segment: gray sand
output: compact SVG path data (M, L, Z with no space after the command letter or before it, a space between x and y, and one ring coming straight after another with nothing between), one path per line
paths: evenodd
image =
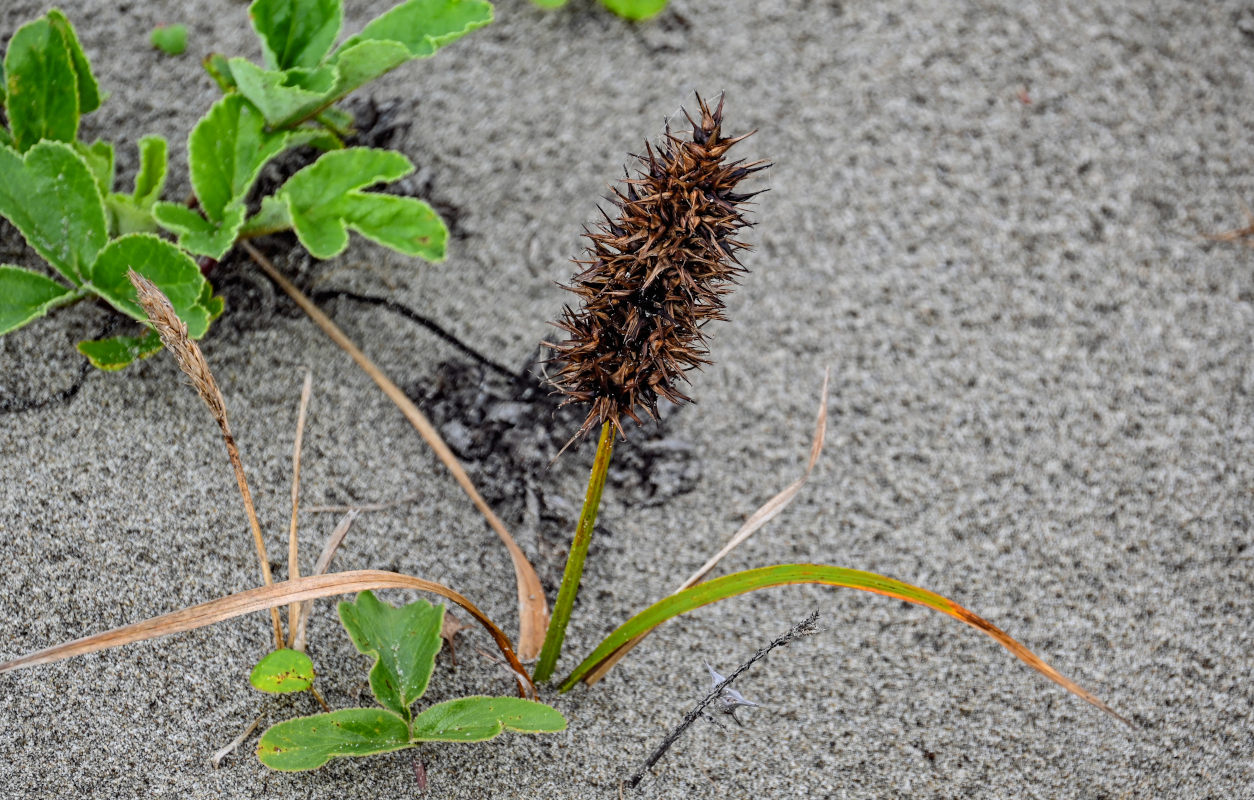
M707 609L662 628L598 687L550 697L571 721L567 734L423 749L433 797L614 798L618 783L704 691L707 660L724 672L816 608L827 632L772 655L737 685L766 708L744 712L744 729L697 725L648 778L641 797L1254 798L1253 400L1254 254L1202 235L1243 225L1242 202L1254 204L1254 14L1245 2L948 3L675 0L661 19L633 27L583 0L555 12L502 0L494 25L370 87L413 124L401 147L426 170L427 196L461 212L446 264L407 260L358 240L340 259L303 267L318 286L394 296L505 364L521 365L560 310L580 231L625 160L697 91L727 94L728 130L758 129L741 156L771 158L748 275L713 338L715 364L694 378L699 403L668 418L667 434L692 444L703 473L694 490L641 509L610 487L562 667L569 668L625 617L670 590L803 465L823 370L832 368L830 441L812 481L792 507L725 563L724 570L810 560L874 570L936 590L987 616L1140 725L1131 732L1028 669L982 635L928 610L856 592L808 587L766 591ZM118 375L90 374L72 400L3 416L0 426L0 659L256 585L255 564L232 478L207 413L163 354ZM315 710L310 701L266 702L245 680L267 643L267 620L261 614L175 637L0 677L0 794L5 797L386 798L417 796L406 754L339 762L312 774L270 774L245 747L215 772L206 759L265 707L270 721ZM420 503L362 517L341 552L338 568L391 568L448 583L515 631L513 576L503 549L412 430L346 357L251 270L237 264L223 290L235 306L204 342L226 396L276 563L283 562L294 410L305 365L316 378L303 481L306 504L422 496ZM153 131L176 140L172 198L188 192L182 139L215 95L197 61L210 50L258 56L242 2L63 2L111 98L84 131L118 141L122 176L134 174L136 139ZM74 383L81 361L71 346L109 318L83 305L0 339L0 399L44 399ZM335 301L330 312L398 382L422 396L453 348L383 310ZM310 631L322 689L334 706L354 705L366 669L323 600ZM464 645L489 643L479 632L464 639L459 668L441 659L427 699L510 691L510 680ZM577 504L592 448L586 444L545 480L548 492ZM189 22L189 54L166 59L145 44L155 23ZM564 543L545 548L513 508L511 523L543 575L559 571ZM0 11L0 37L44 9L31 0L8 0ZM336 518L306 513L302 522L309 566ZM389 4L350 2L348 31ZM0 261L28 258L6 227Z

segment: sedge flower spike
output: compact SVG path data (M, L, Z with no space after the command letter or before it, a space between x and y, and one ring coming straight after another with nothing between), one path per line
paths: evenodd
M744 271L736 255L749 246L734 237L750 224L742 210L755 193L737 193L736 186L746 177L771 165L765 162L725 161L726 152L753 132L729 138L722 135L723 101L713 111L698 95L699 119L684 113L692 127L691 136L682 138L668 131L656 146L646 143L645 154L637 157L639 170L635 178L627 175L608 200L618 209L616 220L602 210L603 221L584 234L589 242L585 259L575 261L582 269L566 287L583 301L577 312L567 306L557 326L568 334L566 341L551 345L561 366L553 381L569 403L589 403L591 408L577 436L607 422L621 435L623 416L642 424L642 414L656 419L658 398L675 403L693 402L678 386L687 381L686 372L709 362L704 325L713 320L725 320L723 297Z

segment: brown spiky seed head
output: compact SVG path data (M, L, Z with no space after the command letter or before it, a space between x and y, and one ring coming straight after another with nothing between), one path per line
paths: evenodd
M688 370L709 363L704 324L725 319L723 297L744 271L736 254L749 246L734 236L749 225L742 210L754 194L736 193L736 187L746 176L770 166L764 162L725 161L731 147L752 133L726 139L722 133L723 99L712 112L698 94L699 120L684 113L692 127L691 138L667 134L656 146L646 145L635 178L627 175L609 199L619 212L613 220L602 210L603 221L585 234L588 244L585 259L574 262L582 268L567 288L583 301L577 312L567 305L557 326L569 335L565 341L551 345L561 366L553 380L568 402L592 405L579 435L606 421L622 434L622 416L642 423L641 412L656 419L658 398L675 403L692 402L679 388Z

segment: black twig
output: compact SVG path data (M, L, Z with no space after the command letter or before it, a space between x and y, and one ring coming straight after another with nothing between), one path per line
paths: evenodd
M739 676L777 647L785 646L799 638L820 632L816 624L820 613L816 611L788 631L757 652L722 681L714 686L711 691L658 746L635 773L625 782L628 788L636 788L646 773L702 714L707 706L719 698L727 687Z

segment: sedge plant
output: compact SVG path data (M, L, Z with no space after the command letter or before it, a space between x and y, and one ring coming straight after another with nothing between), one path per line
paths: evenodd
M749 135L723 135L723 99L713 108L698 96L696 117L686 115L692 131L683 138L668 131L656 146L647 145L636 175L626 177L610 199L618 211L587 234L587 254L568 288L582 301L577 310L567 306L557 326L568 335L552 346L560 366L553 381L568 403L584 404L590 409L576 437L601 428L585 501L534 678L549 681L557 664L597 514L615 437L623 435L623 419L657 418L658 402L687 403L692 399L680 388L690 370L708 363L706 324L725 319L723 298L744 271L739 258L748 245L736 236L749 225L744 208L757 193L740 191L739 182L768 166L765 161L728 161L727 152ZM1100 709L1127 723L1103 701L1060 673L992 623L934 592L869 572L819 564L780 564L739 572L705 581L715 558L672 595L648 607L615 630L562 681L559 689L567 691L580 681L593 684L646 635L667 620L696 608L750 591L789 584L810 583L858 589L929 607L955 618L989 635L1034 669Z

